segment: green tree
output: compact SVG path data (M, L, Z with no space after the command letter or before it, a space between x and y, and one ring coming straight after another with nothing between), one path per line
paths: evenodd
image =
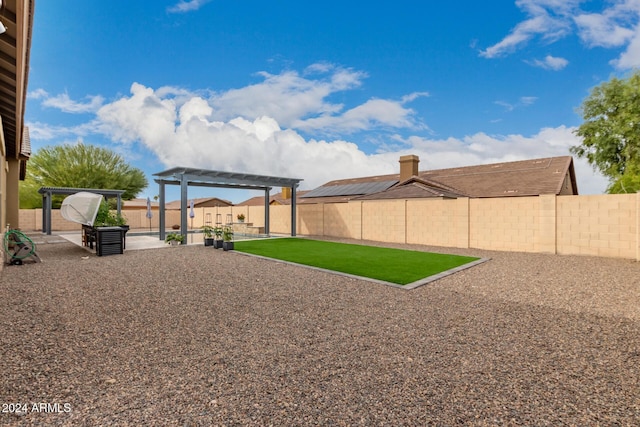
M591 93L583 102L579 110L585 121L574 133L583 138L581 145L571 147L570 151L580 157L586 158L591 165L609 179L608 193L637 192L640 188L640 72L636 71L627 78L623 79L614 78L592 89Z
M122 197L125 201L133 198L148 185L144 172L127 164L121 156L106 148L78 143L45 147L37 151L28 162L26 180L20 183L20 208L42 207L42 199L38 191L41 187L63 187L125 190ZM62 198L53 201L55 206L61 203Z

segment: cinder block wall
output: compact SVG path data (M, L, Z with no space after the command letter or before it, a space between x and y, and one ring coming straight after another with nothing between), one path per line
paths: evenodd
M354 238L355 234L353 231L351 208L350 203L323 204L324 214L324 236L341 237Z
M515 197L510 198L434 200L428 199L375 201L357 201L346 203L297 205L297 230L299 235L313 235L439 246L511 251L602 256L640 260L640 193L619 195ZM271 206L270 211L270 232L288 234L291 230L290 220L291 216L290 206ZM258 226L264 225L264 207L218 208L224 224L227 213L231 213L234 221L238 212L245 212L246 221ZM41 230L42 210L20 211L20 223L23 230ZM145 210L124 212L132 228L148 228ZM77 230L79 226L61 218L58 211L53 211L52 222L54 230ZM216 208L197 208L193 222L194 229L203 226L207 213L211 213L214 223ZM180 222L180 211L167 211L167 227ZM152 226L157 229L158 216L155 211Z
M454 200L435 200L423 199L407 200L407 219L406 242L413 244L425 244L449 247L469 247L469 198L462 198Z
M485 249L530 252L535 252L539 234L539 197L514 198L470 199L469 233L470 247Z
M397 243L406 243L406 200L395 200L391 201L362 201L362 239L367 240L381 241Z
M565 254L578 254L625 258L636 258L638 245L638 202L640 194L625 194L623 195L591 196L574 196L558 197L557 202L558 207L557 244L558 253Z
M315 204L311 205L297 205L297 223L296 232L303 235L324 235L324 208L322 204ZM290 219L291 213L291 206L275 206L272 212ZM272 216L272 231L278 233L288 233L291 229L277 227L273 227L274 223L274 219Z

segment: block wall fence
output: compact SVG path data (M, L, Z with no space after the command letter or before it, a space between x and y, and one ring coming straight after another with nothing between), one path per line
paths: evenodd
M449 200L414 199L298 205L296 230L299 235L322 236L386 242L507 251L599 256L640 260L640 193L615 195L518 197L486 199L461 198ZM187 220L190 228L200 228L208 219L215 223L218 212L224 223L229 213L235 222L237 214L244 213L246 222L258 226L264 226L264 207L195 208L195 218ZM276 234L290 234L290 206L270 206L270 232ZM41 230L42 210L20 210L20 225L23 230ZM123 211L132 229L150 227L145 210L130 211ZM52 216L52 228L57 231L78 230L80 226L62 219L55 210ZM179 211L167 211L166 223L168 227L179 222ZM155 210L150 226L156 231L158 226L158 214Z

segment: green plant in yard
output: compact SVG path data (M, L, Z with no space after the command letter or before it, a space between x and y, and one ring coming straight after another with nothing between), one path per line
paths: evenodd
M94 227L109 226L121 226L126 225L126 218L120 214L115 213L111 210L109 205L107 201L102 200L97 213L94 223Z
M166 244L167 243L171 243L169 242L175 241L179 243L180 244L184 243L185 238L182 234L178 233L168 233L165 239Z
M207 225L200 227L202 230L205 237L206 238L211 238L213 237L215 228L213 226Z
M223 231L223 227L219 226L217 226L213 228L213 232L217 241L222 239Z
M225 226L223 229L223 241L228 242L232 241L233 239L234 234L233 229L231 226Z

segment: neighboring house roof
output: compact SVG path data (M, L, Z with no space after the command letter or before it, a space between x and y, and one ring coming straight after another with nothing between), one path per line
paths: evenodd
M578 194L572 156L564 156L536 159L417 172L419 174L399 183L400 174L374 176L331 181L301 197L301 203L321 203L354 200L421 198L448 198L467 197L476 198L530 196L545 194Z
M425 178L444 183L473 197L535 196L543 194L578 194L572 156L555 157L509 162L420 172L419 177Z
M143 198L145 199L139 198L134 199L123 201L122 205L122 209L128 209L132 210L137 209L147 209L147 198ZM159 207L159 203L154 201L150 202L152 209L156 209Z
M194 203L194 207L224 207L233 206L233 203L227 200L222 199L215 197L211 198L197 198L193 199ZM168 202L164 205L166 210L180 210L180 199L175 201ZM189 206L191 198L187 201L187 206Z
M426 198L450 198L467 197L465 194L449 187L433 181L414 176L384 191L363 196L354 197L353 200L368 200L391 199Z
M285 198L282 192L269 196L269 205L291 205L291 198ZM265 196L256 196L235 205L236 206L264 206L265 200ZM300 202L299 198L310 191L296 191L297 198L297 202Z

